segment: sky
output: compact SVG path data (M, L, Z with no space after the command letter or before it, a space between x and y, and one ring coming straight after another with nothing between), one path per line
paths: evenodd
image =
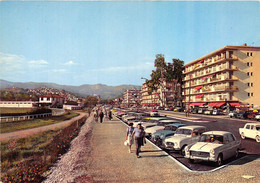
M154 66L154 61L156 54L164 54L167 62L171 62L172 58L178 58L187 63L208 53L227 45L241 45L245 43L252 46L260 46L260 2L245 2L215 1L211 2L205 1L198 2L194 1L154 2L137 1L133 2L58 2L21 2L1 1L0 6L0 79L16 82L50 82L69 85L96 84L100 83L110 85L132 84L141 85L144 81L140 77L149 78Z

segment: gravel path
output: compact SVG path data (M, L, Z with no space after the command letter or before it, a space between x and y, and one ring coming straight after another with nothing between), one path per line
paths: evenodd
M51 173L46 180L45 183L54 182L60 183L71 182L78 182L76 183L90 182L155 182L161 183L162 182L181 182L185 183L202 182L209 182L214 183L225 182L229 183L246 182L260 182L260 161L259 156L251 156L240 160L229 166L214 172L204 173L197 173L191 172L183 168L170 158L163 152L154 147L152 144L148 143L142 148L141 158L136 158L134 152L134 151L129 155L127 147L123 145L125 137L126 126L118 120L106 121L102 124L93 122L93 118L91 116L82 128L78 137L73 140L69 152L62 156L60 161L52 168ZM253 177L242 178L245 174Z
M4 133L0 134L0 142L3 141L5 141L14 138L20 138L32 135L38 133L50 130L53 130L63 128L68 126L73 122L83 117L84 116L86 116L86 113L80 112L79 111L80 115L69 120L68 120L54 124L43 126L40 127L23 130L15 131L16 132Z

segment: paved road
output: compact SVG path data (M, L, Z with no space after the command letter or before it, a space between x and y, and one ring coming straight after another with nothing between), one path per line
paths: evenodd
M260 143L258 143L254 140L252 139L248 139L242 140L239 134L239 130L237 129L244 127L244 124L248 122L257 122L255 121L249 120L231 119L226 116L213 116L199 115L195 115L191 114L191 117L203 118L203 119L211 121L212 122L195 122L197 123L187 121L185 120L181 121L185 124L192 125L196 124L197 125L202 125L207 127L208 131L214 130L229 131L233 133L236 137L236 138L241 140L242 148L244 148L244 152L248 154L256 154L260 155ZM176 115L179 119L181 117L185 118L185 114L177 112L179 113L168 111L160 111L161 114L166 115L169 117L174 118Z
M39 127L30 129L15 131L16 132L4 133L0 134L0 142L9 140L13 138L20 138L32 135L38 133L50 130L53 130L67 127L68 126L73 122L83 117L84 116L86 116L86 113L80 112L79 111L80 115L69 120L68 120L54 124Z
M102 124L93 122L93 127L91 136L87 145L91 148L91 152L85 155L85 162L86 166L84 169L85 172L77 182L159 182L157 183L166 182L205 182L209 182L213 183L222 182L234 183L239 182L259 182L260 172L258 171L260 167L259 160L255 160L254 156L249 157L238 161L237 163L214 172L210 173L196 173L188 171L177 163L170 157L162 151L159 150L153 145L148 142L142 149L141 158L137 159L134 153L129 154L127 147L123 145L125 139L126 125L115 119L112 121L106 121ZM255 177L251 179L245 179L241 177L244 175L251 175Z

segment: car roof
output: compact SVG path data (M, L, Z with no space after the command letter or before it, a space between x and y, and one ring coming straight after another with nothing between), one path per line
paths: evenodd
M181 129L191 129L191 130L199 128L207 128L204 126L191 125L189 126L185 126L178 128Z
M163 123L174 122L172 123L180 122L176 120L167 119L165 120L161 120L159 121Z
M260 125L260 123L247 123L244 125Z
M233 134L231 132L223 131L207 131L209 132L204 132L203 135L211 135L209 134L216 135L220 135Z
M159 120L157 121L162 120L168 120L168 118L164 117L153 117L149 119L152 120Z
M187 126L184 124L175 123L173 124L169 124L165 126L173 126L177 127L182 126Z

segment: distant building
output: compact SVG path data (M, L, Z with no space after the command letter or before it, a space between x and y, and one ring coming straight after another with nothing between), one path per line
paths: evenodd
M157 90L152 92L153 93L149 94L147 85L145 84L147 83L143 83L141 90L141 103L144 108L146 106L151 107L155 106L172 107L180 106L182 105L181 86L176 80L166 81L167 80L162 80L159 85Z
M59 96L60 95L51 94L47 94L49 95L43 95L39 97L39 106L50 106L52 108L62 108L64 103L64 98Z
M141 99L141 90L135 89L128 89L130 90L125 90L124 94L123 95L123 99L122 104L126 107L138 107L140 105Z
M242 46L225 46L193 61L185 65L185 69L183 72L184 77L183 82L184 82L183 86L184 104L192 106L208 106L215 107L228 106L232 107L239 106L245 106L260 109L260 97L259 93L260 89L260 85L258 85L260 81L260 47L255 47L244 45Z
M38 102L36 101L0 101L0 107L5 108L33 108L38 106Z
M74 105L63 105L63 109L68 110L78 110L82 109L82 106Z

